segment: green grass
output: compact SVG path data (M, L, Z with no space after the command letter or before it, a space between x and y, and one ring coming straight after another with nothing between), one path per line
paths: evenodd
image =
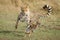
M34 31L34 33L32 33L31 37L24 37L26 34L25 34L25 30L26 30L26 23L24 22L22 23L22 22L19 22L18 29L17 30L15 30L15 23L16 23L17 16L20 10L19 10L20 9L13 6L12 3L11 4L10 3L8 3L8 1L6 0L5 1L7 1L7 2L4 3L4 1L2 0L2 3L1 0L0 1L1 3L0 3L0 40L60 40L60 5L59 4L60 4L60 1L59 2L57 0L54 1L54 0L52 2L49 0L51 2L51 4L49 4L53 6L53 12L51 16L47 17L44 18L44 17L42 17L40 19L41 24L40 27L37 28L37 29ZM45 1L43 0L41 1L41 0L39 1L39 0L36 1L36 0L35 1L34 0L32 2L28 0L26 2L25 0L22 0L25 3L25 2L28 3L32 11L33 10L33 11L38 11L38 12L43 13L41 12L42 10L41 10L41 7L43 6L43 4L47 2L48 3L48 1L47 0ZM58 4L58 8L56 8L57 6L56 4ZM9 0L9 1L11 1ZM38 2L36 3L36 2ZM40 2L42 2L40 3ZM37 6L37 5L39 5ZM8 4L7 4L8 3ZM10 5L9 4L10 4ZM56 9L55 9L56 8ZM44 11L43 11L44 12Z
M52 17L56 18L56 19L54 19L50 17L42 18L40 19L41 20L41 24L39 28L37 28L34 32L34 33L33 32L31 37L24 37L26 34L24 33L26 28L26 25L25 22L22 23L22 22L19 23L18 28L16 31L14 26L15 26L16 20L17 19L17 16L18 14L14 12L14 13L12 13L10 14L10 13L0 13L0 16L2 16L0 17L0 40L60 40L60 30L59 29L55 29L57 28L60 27L59 25L60 25L60 20L58 16L57 18L53 16ZM56 27L56 28L53 27ZM15 13L15 14L14 14ZM51 19L50 18L51 18ZM49 20L50 19L50 20Z

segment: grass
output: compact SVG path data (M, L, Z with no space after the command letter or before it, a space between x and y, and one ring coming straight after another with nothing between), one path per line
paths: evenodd
M11 2L9 2L6 0L5 1L7 1L7 2L4 2L4 0L0 0L0 40L60 40L60 5L59 4L60 4L60 1L59 0L54 0L51 2L51 0L48 1L46 0L46 1L43 0L42 1L41 0L40 1L38 0L37 1L36 0L35 1L33 0L33 1L29 1L29 0L27 0L25 1L25 0L23 0L22 1L20 0L20 2L23 2L23 3L28 3L32 11L35 11L40 13L42 13L42 11L43 11L44 14L44 11L43 10L41 10L41 8L43 6L43 4L46 4L46 2L49 4L49 2L51 2L50 5L53 6L53 12L51 16L48 17L42 17L40 19L41 24L40 27L39 27L34 31L34 33L32 33L31 37L24 37L26 34L25 35L26 23L25 22L22 23L22 22L19 22L18 29L17 30L15 30L15 23L16 23L17 15L18 15L19 11L21 11L19 10L19 7L16 7ZM56 8L58 4L58 8ZM3 1L1 2L1 1ZM36 2L38 2L36 3ZM40 3L40 2L42 2ZM37 6L37 5L39 5ZM10 1L10 0L9 1ZM55 8L56 8L56 9Z
M15 26L14 28L17 16L17 14L11 13L12 14L8 13L0 13L0 17L1 15L0 20L0 40L29 40L29 38L28 37L24 38L25 33L24 32L25 28L26 30L26 24L24 23L19 23L19 25L17 31L15 31ZM41 25L38 29L37 27L37 31L36 29L35 31L30 38L32 39L30 40L60 40L60 30L56 29L53 28L56 27L54 26L59 27L58 25L60 25L60 22L58 22L60 19L58 17L54 22L53 19L47 21L47 19L50 19L48 18L41 18ZM44 20L43 21L43 19L44 19ZM51 22L51 20L52 20L52 21ZM43 25L45 26L42 26Z

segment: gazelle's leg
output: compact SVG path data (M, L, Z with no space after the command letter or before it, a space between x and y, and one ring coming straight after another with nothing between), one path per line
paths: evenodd
M25 32L28 33L30 33L30 25L28 25Z
M15 27L15 29L17 29L18 23L20 19L18 15L17 21Z
M25 35L26 33L25 37L29 35L30 33L30 28L29 30L30 25L29 24L25 31Z
M18 23L19 20L17 20L15 27L15 29L17 29Z

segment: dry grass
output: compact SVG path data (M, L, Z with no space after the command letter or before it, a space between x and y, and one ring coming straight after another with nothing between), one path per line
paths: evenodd
M0 0L0 40L30 40L28 39L35 40L60 40L60 0L18 0L20 1L14 0ZM15 26L14 28L17 17L17 15L18 15L20 11L20 7L25 4L28 4L30 8L30 9L33 13L36 12L37 14L37 12L41 14L45 13L45 12L42 8L43 5L47 4L53 7L53 12L51 16L47 17L41 17L40 20L41 24L39 28L36 29L30 38L28 37L25 38L24 35L25 35L24 30L26 29L26 25L24 21L23 23L21 22L20 22L17 30L15 32ZM21 24L21 25L20 26L20 24Z

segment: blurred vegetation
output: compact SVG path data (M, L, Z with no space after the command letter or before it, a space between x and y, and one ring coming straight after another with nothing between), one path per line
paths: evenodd
M60 40L60 0L0 0L0 40ZM50 16L46 17L41 17L40 20L41 24L40 27L37 28L37 31L36 29L30 38L28 37L24 37L25 33L24 32L26 28L26 25L24 21L23 23L21 22L19 23L18 28L19 29L15 30L15 26L14 28L16 22L17 16L20 12L20 7L23 5L27 5L28 4L30 8L30 11L42 14L46 12L41 8L46 4L47 4L51 6L52 6L53 10L52 14Z

